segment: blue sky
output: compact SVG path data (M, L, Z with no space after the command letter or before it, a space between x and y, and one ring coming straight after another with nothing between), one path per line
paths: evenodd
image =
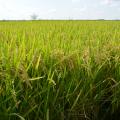
M30 16L33 14L37 14L39 19L103 19L120 19L120 0L0 0L0 19L30 19Z

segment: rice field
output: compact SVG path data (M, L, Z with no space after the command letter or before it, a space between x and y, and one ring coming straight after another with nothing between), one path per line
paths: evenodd
M109 119L114 120L120 119L119 115L120 113L120 21L71 21L73 20L65 21L59 21L18 21L0 22L0 120L105 120Z

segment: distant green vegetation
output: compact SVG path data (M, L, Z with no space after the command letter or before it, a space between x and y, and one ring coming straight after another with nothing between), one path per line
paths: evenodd
M116 117L120 112L120 21L30 21L22 22L12 21L10 22L0 22L0 120L69 120L106 120L108 116L112 116Z

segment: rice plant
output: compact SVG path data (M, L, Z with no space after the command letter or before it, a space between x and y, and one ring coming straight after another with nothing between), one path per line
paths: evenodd
M0 22L0 120L57 120L93 120L120 119L119 115L120 111L120 42L120 21L72 21L24 21L18 22L14 21L8 22Z

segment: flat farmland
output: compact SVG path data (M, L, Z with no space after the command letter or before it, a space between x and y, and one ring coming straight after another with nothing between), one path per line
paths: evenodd
M70 120L107 120L110 116L112 120L118 118L120 113L120 21L75 21L71 20L65 21L51 21L44 21L18 21L0 22L0 120Z

